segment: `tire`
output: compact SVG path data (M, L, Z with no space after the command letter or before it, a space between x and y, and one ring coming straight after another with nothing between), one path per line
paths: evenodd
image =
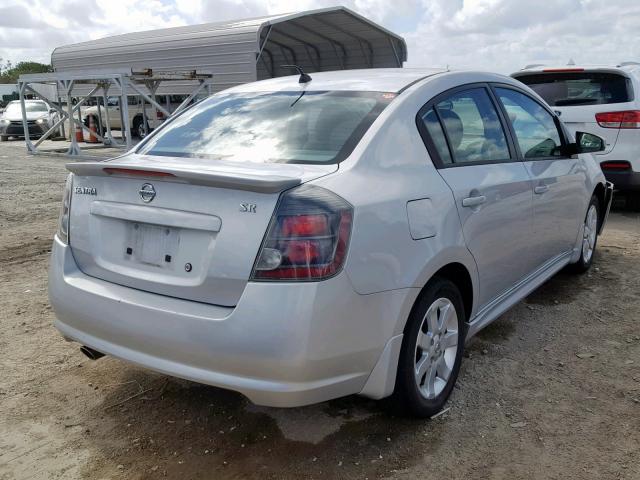
M591 198L585 217L584 223L583 238L579 260L573 264L569 265L568 270L573 273L581 274L587 272L590 268L594 260L598 236L598 229L600 222L600 215L601 209L599 201L594 194Z
M459 372L464 346L466 330L464 306L460 292L452 282L435 276L429 283L411 312L404 334L399 360L394 392L390 399L391 405L395 413L424 418L432 417L442 409L453 389Z
M3 136L0 136L0 141L8 141L9 137L5 135L1 135Z
M143 125L143 120L141 117L138 117L134 118L133 123L132 135L141 139L145 138L145 137L149 132L150 134L150 129L148 124L147 122L146 134Z

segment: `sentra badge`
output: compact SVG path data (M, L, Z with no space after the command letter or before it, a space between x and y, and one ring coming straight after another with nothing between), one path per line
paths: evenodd
M75 189L75 194L88 195L96 196L97 194L97 189L94 187L76 186Z

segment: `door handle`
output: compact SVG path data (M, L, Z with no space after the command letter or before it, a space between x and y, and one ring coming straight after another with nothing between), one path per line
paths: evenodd
M486 202L486 197L483 195L480 195L476 196L472 196L465 198L463 198L462 202L462 206L465 207L472 207L480 205Z
M549 190L549 186L547 185L539 185L534 188L534 193L537 194L542 194L548 191Z

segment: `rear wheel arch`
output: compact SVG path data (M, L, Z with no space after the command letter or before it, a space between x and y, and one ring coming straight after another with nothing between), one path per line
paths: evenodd
M470 275L461 264L446 264L432 276L421 291L414 304L405 326L398 361L393 392L388 401L393 411L401 415L409 415L424 418L431 417L442 409L455 385L461 363L466 331L466 309L463 296L460 286L465 289L465 274Z
M458 262L453 262L445 265L438 269L429 279L422 288L414 303L412 312L416 307L430 283L436 278L441 278L451 281L459 290L463 300L465 320L468 321L473 310L474 292L472 277L466 266Z

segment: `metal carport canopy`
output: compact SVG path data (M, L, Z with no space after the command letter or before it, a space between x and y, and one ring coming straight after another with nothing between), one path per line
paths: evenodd
M333 7L315 10L234 21L204 24L131 33L58 47L52 52L52 66L56 72L118 71L124 68L132 70L152 69L156 71L194 70L213 74L213 92L252 81L292 74L292 70L280 67L284 64L297 64L309 72L346 69L386 67L401 67L408 55L404 39L345 7ZM179 94L188 92L194 87L190 84L172 83L160 86L157 94Z

